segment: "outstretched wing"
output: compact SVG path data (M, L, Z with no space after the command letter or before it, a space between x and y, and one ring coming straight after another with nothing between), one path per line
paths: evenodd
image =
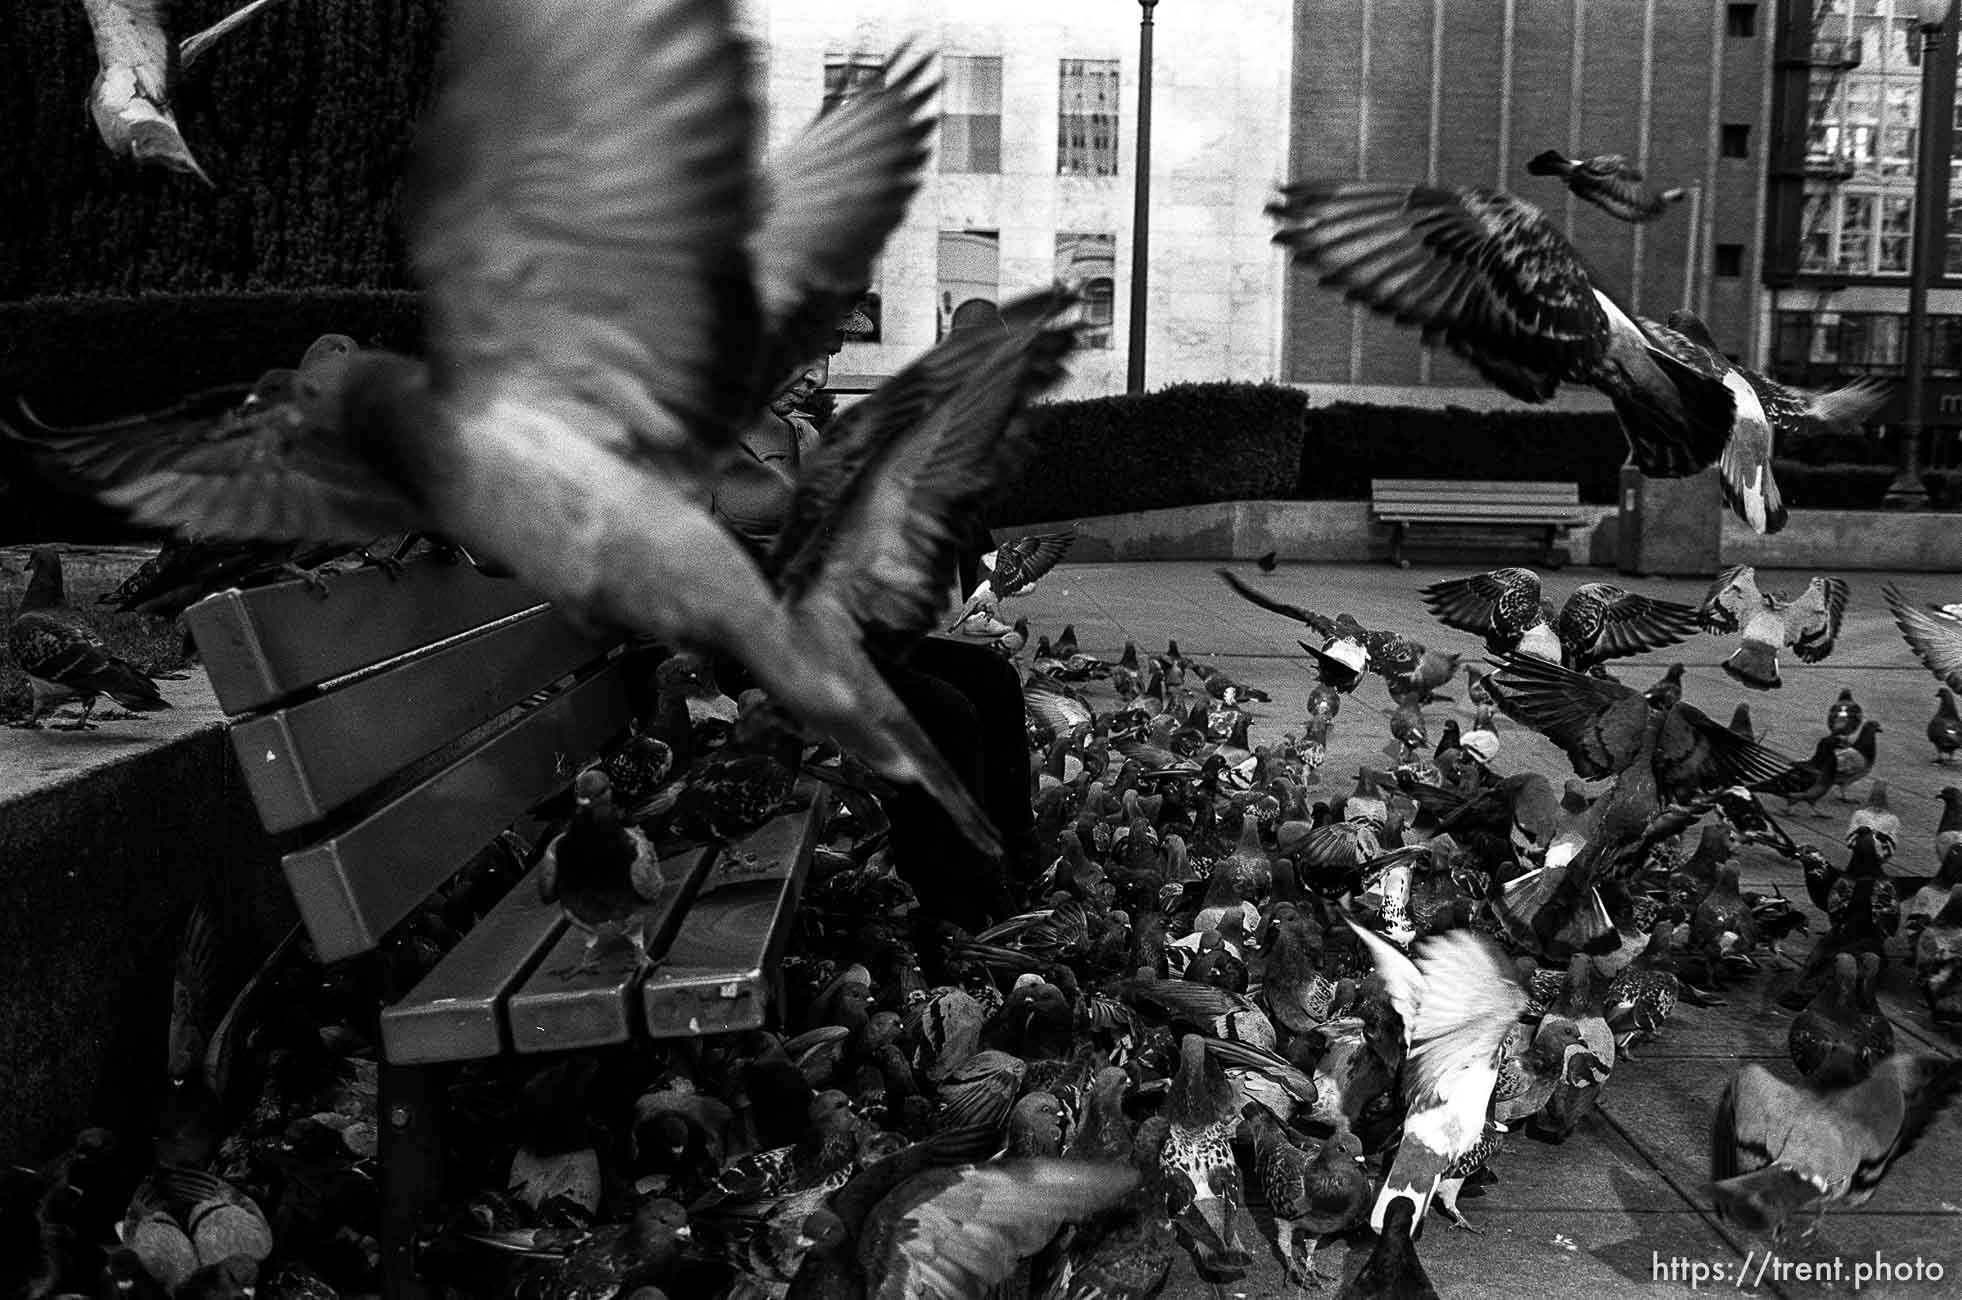
M780 580L786 594L798 600L833 599L871 634L908 643L931 625L942 606L967 517L1019 468L1027 448L1025 412L1029 401L1058 381L1078 335L1076 326L1055 323L1073 299L1056 289L1013 303L1002 313L1010 333L996 338L955 333L879 391L850 409L845 433L807 462L778 551Z
M872 264L919 189L935 119L927 109L939 86L928 74L928 60L901 52L888 61L876 85L809 124L792 145L768 161L763 172L762 218L749 244L768 342L758 375L768 385L800 362L825 351L837 322L869 284Z
M1325 638L1337 635L1337 625L1334 620L1299 607L1276 600L1245 584L1228 569L1219 568L1214 571L1237 595L1262 608L1305 624Z
M1606 776L1620 769L1646 722L1647 702L1631 688L1608 680L1574 672L1536 656L1513 654L1494 661L1500 670L1483 679L1502 713L1542 734L1566 752L1578 775L1584 778Z
M1069 532L1024 535L997 548L990 584L998 596L1005 598L1023 591L1049 572L1069 551L1075 540L1074 530Z
M1952 689L1962 693L1962 617L1936 607L1922 609L1909 604L1897 589L1890 585L1883 588L1883 595L1906 642L1927 667Z
M1487 637L1516 638L1539 617L1542 594L1539 576L1528 568L1511 567L1431 584L1420 591L1427 608L1445 626Z
M538 388L570 394L610 413L631 431L638 453L705 475L734 446L761 384L762 320L746 241L757 209L751 162L759 121L731 0L473 0L451 11L445 85L417 136L406 195L412 260L424 285L435 382L463 405L535 401ZM588 421L600 437L612 421Z
M1610 336L1607 316L1573 247L1536 207L1501 191L1319 179L1289 185L1269 211L1280 223L1276 238L1323 282L1401 323L1420 327L1427 342L1442 340L1502 390L1527 402L1544 402L1561 383L1584 375L1602 359Z
M1729 633L1738 631L1751 615L1763 607L1763 599L1755 580L1753 567L1746 565L1733 565L1720 572L1708 590L1697 611L1703 627L1707 630Z
M240 389L191 398L153 416L60 431L37 423L30 432L0 424L0 431L34 450L36 462L65 484L128 511L136 522L215 540L297 541L355 544L385 533L416 527L421 517L412 502L353 446L308 389L278 402L251 404Z
M1594 662L1641 654L1676 644L1697 632L1699 614L1695 608L1675 602L1643 596L1610 583L1586 583L1576 590L1564 604L1555 628L1562 642L1585 646L1587 661Z

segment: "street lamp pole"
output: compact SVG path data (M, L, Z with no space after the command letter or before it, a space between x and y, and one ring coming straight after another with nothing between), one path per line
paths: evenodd
M1917 0L1916 23L1920 39L1921 78L1917 138L1916 183L1910 253L1910 269L1904 377L1907 388L1904 418L1901 427L1901 476L1896 489L1912 493L1920 491L1927 360L1927 300L1936 243L1937 214L1946 207L1947 167L1939 152L1934 109L1937 99L1939 54L1957 0Z
M1153 11L1158 0L1139 0L1141 7L1138 107L1129 335L1127 375L1127 393L1141 393L1145 386L1146 338L1146 298L1147 288L1152 86Z

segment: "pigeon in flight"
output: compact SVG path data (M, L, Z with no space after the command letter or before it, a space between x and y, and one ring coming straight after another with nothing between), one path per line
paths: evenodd
M1562 383L1591 385L1612 399L1635 465L1650 478L1685 477L1718 461L1731 434L1736 400L1721 379L1678 359L1592 278L1575 249L1538 208L1500 190L1310 179L1288 185L1267 211L1280 223L1275 239L1289 248L1296 262L1348 297L1421 332L1426 343L1442 343L1474 365L1495 387L1534 405L1550 400Z
M1561 177L1574 195L1630 225L1644 223L1662 214L1672 204L1682 201L1689 191L1682 186L1656 192L1643 185L1644 173L1621 154L1602 154L1583 159L1570 158L1556 150L1545 150L1529 161L1526 168L1530 175Z
M405 193L409 247L427 306L429 360L362 350L331 394L196 436L108 451L86 442L55 448L89 464L105 498L142 522L216 538L360 541L402 530L434 531L505 569L581 625L618 628L732 656L802 721L888 778L926 788L980 848L998 850L998 836L957 776L878 674L861 641L862 619L903 624L921 599L934 615L939 592L890 598L877 584L889 540L918 554L916 494L886 491L886 468L947 474L894 432L839 480L831 546L807 545L775 583L706 509L714 481L793 360L822 352L922 179L935 89L923 59L899 54L878 86L813 123L790 151L756 168L761 123L731 0L479 0L452 11L443 85L418 135ZM1011 375L997 392L986 370L1047 333L1029 325L1020 336L934 349L888 385L887 429L1014 418L1026 389ZM935 408L959 391L972 409L952 417Z

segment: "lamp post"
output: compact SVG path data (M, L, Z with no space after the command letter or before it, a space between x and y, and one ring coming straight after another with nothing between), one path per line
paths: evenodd
M1153 12L1158 0L1138 0L1141 7L1137 138L1134 212L1127 381L1127 393L1142 393L1145 385L1146 319L1151 131Z
M1920 41L1920 102L1918 114L1916 180L1910 252L1910 269L1904 377L1907 387L1905 412L1901 427L1901 475L1895 488L1911 493L1920 491L1927 357L1927 300L1932 260L1936 254L1937 208L1945 208L1948 167L1939 152L1934 109L1937 99L1939 57L1957 0L1915 0L1915 23Z

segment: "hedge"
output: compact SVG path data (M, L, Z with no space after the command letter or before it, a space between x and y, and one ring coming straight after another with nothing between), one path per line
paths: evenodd
M1300 499L1368 499L1372 478L1391 477L1507 481L1535 480L1577 482L1584 502L1610 504L1618 500L1620 467L1627 458L1626 442L1611 412L1583 412L1406 408L1339 403L1311 411L1299 480L1292 495Z
M1004 494L988 521L995 525L1010 525L1237 499L1289 496L1300 475L1308 406L1304 393L1282 385L1221 382L1177 384L1153 392L1041 404L1033 412L1034 455L1020 483Z
M270 6L228 36L183 77L174 107L186 139L215 183L210 189L188 177L135 166L108 155L84 107L97 64L83 5L72 0L28 0L0 10L0 227L0 298L319 286L382 289L408 288L399 234L400 183L415 122L432 86L446 7L442 0L390 0L386 3L289 3ZM185 35L231 12L239 0L176 0L175 27Z
M1810 465L1794 460L1777 459L1773 463L1773 472L1785 503L1791 508L1854 510L1881 508L1898 472L1895 466L1846 463Z

